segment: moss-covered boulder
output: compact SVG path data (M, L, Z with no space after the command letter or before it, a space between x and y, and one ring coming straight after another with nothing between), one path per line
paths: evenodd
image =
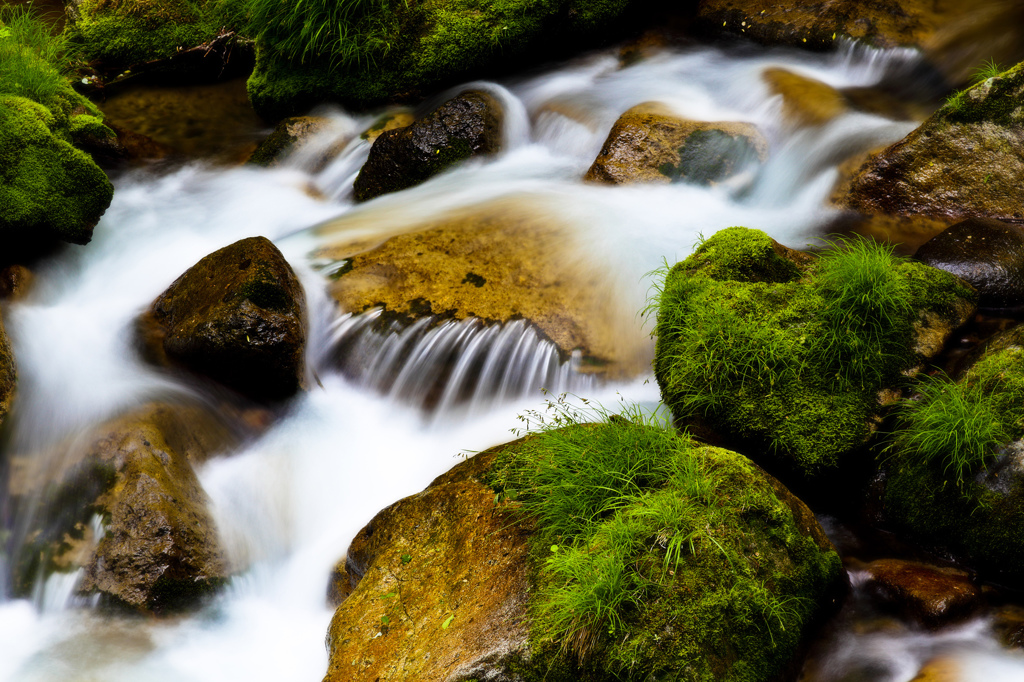
M188 0L81 0L76 4L77 16L72 30L84 53L102 70L114 73L134 65L153 60L170 58L182 50L208 42L217 36L226 18L211 0L192 2Z
M501 148L504 113L498 100L487 92L469 91L452 98L422 119L406 127L396 128L382 133L374 141L368 157L354 183L354 196L357 201L365 201L380 195L414 186L471 157L496 153Z
M584 369L616 377L632 377L642 372L649 361L650 342L635 325L623 323L635 320L635 306L624 300L602 268L578 258L575 232L559 220L558 207L527 197L515 197L408 223L406 214L385 242L345 241L345 235L361 231L364 221L372 221L376 235L381 233L381 220L373 214L346 216L320 229L340 234L338 242L316 252L318 258L339 263L330 292L346 311L360 313L375 307L406 324L430 316L445 319L477 318L490 325L523 318L567 355L578 349L583 357Z
M388 101L416 101L432 91L484 75L493 78L495 73L564 56L621 33L628 24L628 15L651 5L645 0L601 0L595 3L578 0L500 0L486 4L470 0L430 0L414 3L392 2L362 3L347 16L334 16L333 11L282 11L274 4L251 26L258 43L256 66L247 86L256 112L270 121L304 113L317 103L334 102L349 107L363 107ZM337 24L342 23L346 30L339 36Z
M1019 585L1024 584L1024 327L1020 326L994 336L978 359L957 382L937 378L920 386L918 399L905 404L904 418L888 451L885 500L886 516L893 525L922 542L952 551L969 565L990 576Z
M55 114L44 106L22 97L0 95L0 238L31 238L34 234L46 235L82 245L91 239L92 230L112 200L113 188L106 176L87 154L75 148L66 138L78 117L62 126L61 114Z
M28 594L35 582L53 573L85 569L76 589L84 595L100 594L110 604L146 611L174 610L196 604L227 579L227 570L205 495L192 467L233 441L232 431L206 410L192 406L150 404L97 428L91 435L67 445L65 450L13 461L11 499L26 505L39 500L41 516L32 517L14 576L16 592Z
M945 105L908 136L871 158L851 180L840 203L861 212L905 215L918 214L949 219L980 217L1020 219L1024 216L1024 145L1024 67L1022 63L967 90L954 94Z
M427 489L382 511L360 532L349 551L348 570L359 582L334 615L328 635L328 682L353 679L466 681L476 679L565 682L619 679L776 680L792 667L801 642L831 603L843 581L839 558L807 507L747 459L730 451L703 446L637 420L617 417L607 424L578 424L532 436L479 454L437 479ZM577 532L552 530L543 502L563 503L567 497L598 504L590 515L561 519L584 524ZM536 475L546 462L563 469L563 488L551 496L552 479Z
M837 468L868 440L885 403L894 400L890 390L906 383L905 374L939 351L949 334L970 317L975 308L975 292L950 273L893 257L888 249L859 240L848 242L818 258L783 247L760 231L734 227L718 232L667 272L657 309L655 373L664 400L679 424L693 424L806 479Z
M971 218L951 226L921 246L914 256L926 264L951 272L969 283L978 291L980 306L1002 308L1024 307L1024 227L990 218Z
M215 380L255 400L272 401L286 398L298 391L305 381L306 309L302 286L279 250L267 238L257 237L242 240L206 256L169 286L139 320L139 331L144 352L149 360L164 366L175 365Z
M585 176L585 180L616 184L639 182L665 183L679 181L705 185L724 181L754 164L766 160L768 151L767 141L753 125L744 123L691 121L675 115L669 107L656 102L648 102L633 107L625 112L614 124L599 154Z
M819 50L831 48L839 38L854 38L882 47L914 46L919 48L927 44L940 28L963 19L976 9L976 4L961 0L936 3L931 0L876 0L872 2L857 0L821 0L814 2L787 0L780 2L766 2L762 0L704 0L699 4L696 27L710 34L731 34L769 45L786 45Z

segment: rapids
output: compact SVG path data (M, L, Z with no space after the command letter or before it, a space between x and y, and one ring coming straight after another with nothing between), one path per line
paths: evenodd
M352 207L350 186L370 147L356 135L376 118L330 110L331 128L280 169L224 168L197 163L159 172L134 172L117 179L115 198L87 247L67 251L40 268L30 298L7 307L7 321L20 371L19 393L6 446L11 453L56 458L47 466L60 467L60 441L156 396L196 395L198 390L147 366L135 355L131 342L132 320L175 278L207 253L245 237L263 235L275 241L303 279L311 317L309 372L318 379L257 442L209 461L199 473L236 575L214 602L193 615L151 620L110 615L74 595L75 575L54 577L36 587L34 600L0 598L0 682L319 680L327 668L324 638L332 611L324 601L328 575L354 535L379 509L421 488L464 455L510 439L520 413L544 408L541 388L583 396L612 408L622 399L656 408L659 393L650 375L604 384L558 356L550 344L519 324L485 330L475 322L388 332L336 310L324 289L331 266L310 257L312 250L342 236L381 240L428 216L501 198L540 202L575 231L576 258L600 268L622 293L627 313L609 308L613 323L641 338L647 335L642 310L655 268L687 256L701 236L731 225L758 227L793 247L803 247L825 233L836 214L824 205L842 159L901 138L916 124L861 112L848 113L819 129L793 133L781 120L781 104L759 77L766 68L780 66L842 88L896 83L915 98L918 57L913 51L880 51L849 44L833 54L703 47L663 52L624 69L611 51L498 84L480 84L502 100L508 122L504 151L493 159L468 163L415 188ZM661 100L690 118L754 122L770 140L771 158L764 166L725 186L598 187L580 181L619 113L646 100ZM966 661L969 679L1004 680L1024 678L1024 661L1000 651L982 619L943 636L904 630L872 634L841 632L819 657L820 680L909 681L924 661L942 652ZM8 545L35 509L8 506L2 487L0 541ZM319 169L315 158L342 138L349 142L329 165ZM881 660L865 677L847 677L867 660ZM6 582L10 546L0 556L0 579Z

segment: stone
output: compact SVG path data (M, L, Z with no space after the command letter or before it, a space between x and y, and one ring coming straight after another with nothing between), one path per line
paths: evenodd
M290 397L305 384L306 309L303 289L293 271L278 249L267 238L257 237L242 240L206 256L169 286L139 319L138 329L144 353L150 361L163 366L179 366L217 381L254 400L275 401Z
M330 119L323 117L305 116L287 118L278 123L273 132L259 144L248 159L247 164L265 167L278 166L290 154L300 147L312 137L322 132L330 127Z
M945 657L939 656L926 662L910 682L963 682L966 678L960 661L953 657Z
M84 569L77 590L84 595L100 595L107 603L132 610L163 613L196 606L227 580L228 572L206 496L192 468L236 440L232 430L202 407L151 403L99 427L87 436L64 446L62 451L32 457L11 486L12 499L30 499L41 494L48 517L32 518L32 531L20 554L14 581L18 593L28 593L35 581L52 573Z
M705 185L721 182L744 170L754 163L766 161L768 151L767 141L753 125L745 123L692 121L677 116L665 104L648 102L630 108L614 124L599 154L585 176L585 180L615 184L638 182L668 183L674 181L682 181Z
M10 342L0 318L0 425L5 422L10 411L16 394L17 382L17 369Z
M336 233L343 239L314 253L315 258L342 263L330 292L346 311L358 313L377 307L406 324L430 315L443 319L479 318L490 325L523 318L566 355L577 349L582 353L584 371L625 378L643 372L649 363L650 337L624 320L634 320L635 306L622 299L603 270L577 257L575 233L559 221L557 207L521 198L495 201L411 223L402 221L383 241L343 241L345 235L360 230L362 220L373 220L375 233L381 234L381 219L370 215L345 216L321 229Z
M952 95L947 103L908 136L875 155L861 167L842 192L841 205L867 214L921 215L953 221L976 217L1016 220L1024 219L1024 114L1019 102L1024 95L1024 67L1024 62L969 89Z
M763 80L767 83L772 94L782 98L782 111L784 122L793 127L821 126L849 111L848 101L841 93L824 82L777 67L766 69L762 75Z
M377 119L377 121L361 134L361 138L372 143L383 133L395 129L407 127L415 122L415 117L410 111L398 110L383 115Z
M983 605L981 588L973 582L967 572L959 569L933 566L919 562L894 559L879 559L868 564L865 568L869 575L867 587L874 595L889 607L931 629L937 629L968 618Z
M989 218L969 218L950 227L924 244L917 250L916 257L923 263L953 273L978 289L980 306L991 308L1016 308L1024 306L1024 227Z
M503 113L500 103L489 93L469 90L446 102L424 118L410 125L385 131L375 139L369 155L354 183L356 201L365 201L381 195L414 186L470 157L493 154L501 148Z

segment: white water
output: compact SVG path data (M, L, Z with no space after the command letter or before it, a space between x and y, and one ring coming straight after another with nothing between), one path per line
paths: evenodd
M490 88L508 105L507 151L487 161L474 161L412 189L351 208L349 187L369 148L357 139L315 176L316 154L307 149L290 168L275 170L184 168L162 177L124 177L91 245L60 257L41 270L31 299L11 307L8 321L22 378L9 448L18 453L40 453L59 440L154 396L195 392L133 358L130 330L133 318L178 275L207 253L243 237L265 235L275 240L304 279L312 317L310 369L323 383L297 399L291 412L250 448L211 461L201 472L225 547L238 574L216 602L194 616L154 621L127 620L98 614L71 597L67 580L41 585L37 604L12 599L0 604L0 681L320 680L326 668L324 637L331 612L324 602L328 573L356 532L377 510L419 489L466 453L510 439L518 413L541 406L541 394L483 395L474 387L469 405L444 402L429 417L408 394L373 385L379 376L352 382L336 370L332 356L337 320L307 255L314 246L343 237L384 237L453 208L509 196L543 205L578 234L578 259L600 267L617 286L632 312L642 307L649 284L643 273L686 256L700 236L730 225L758 226L789 245L802 246L831 215L824 202L844 155L901 138L914 124L853 113L815 131L793 132L780 122L778 100L770 97L759 76L766 67L783 66L838 86L869 85L914 56L850 48L831 56L768 51L742 57L708 49L663 54L624 70L610 54L592 56L542 76ZM580 182L616 117L635 103L659 99L691 118L755 122L771 141L771 159L756 175L737 185L703 188L684 185L606 188ZM571 369L563 381L609 406L621 397L654 406L659 396L652 380L609 385L574 384ZM968 637L987 665L1011 667L1000 679L1020 678L1024 667L994 651L984 627ZM336 113L336 135L351 137L373 119ZM624 334L640 330L638 317L609 309ZM327 149L336 139L326 135L316 144ZM330 200L313 199L311 185Z

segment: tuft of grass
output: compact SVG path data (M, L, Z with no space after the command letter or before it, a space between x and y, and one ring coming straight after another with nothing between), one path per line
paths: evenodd
M898 371L907 353L906 344L911 334L911 322L914 312L910 303L912 292L909 283L898 271L898 265L904 260L893 255L894 248L857 236L849 239L838 238L829 243L832 248L822 253L817 264L816 286L824 303L820 315L823 324L813 348L823 365L832 369L837 376L854 385L877 387Z
M907 455L927 464L941 467L946 478L954 478L958 486L963 492L969 479L983 469L998 447L1012 439L993 398L983 383L955 383L944 377L930 377L922 381L918 388L920 399L905 402L901 407L902 425L888 449L889 455Z
M25 97L45 106L52 106L56 98L67 89L68 61L68 46L63 36L53 36L53 27L33 15L30 9L22 6L2 6L0 10L0 94L10 94Z
M998 77L1005 69L992 58L991 58L972 70L972 84L980 84L991 78Z

